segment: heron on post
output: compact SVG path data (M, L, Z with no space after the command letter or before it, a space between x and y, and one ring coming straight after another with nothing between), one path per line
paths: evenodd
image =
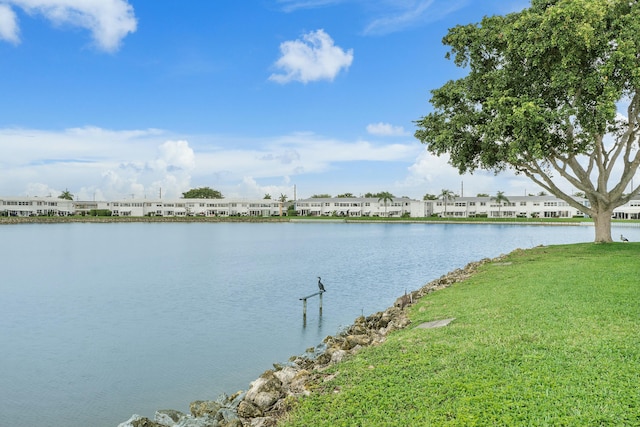
M318 287L320 292L325 292L326 290L322 282L321 283L321 278L322 277L318 276Z
M621 234L620 237L621 241L624 242L628 242L629 240Z

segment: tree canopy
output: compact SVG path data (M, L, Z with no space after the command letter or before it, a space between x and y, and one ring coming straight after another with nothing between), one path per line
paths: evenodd
M388 192L381 192L377 194L373 197L378 197L378 201L382 201L386 204L389 201L393 201L393 199L394 195L392 193Z
M435 155L448 154L450 163L462 173L483 169L499 172L509 168L528 177L545 190L592 217L596 225L595 241L611 242L611 216L613 209L629 201L639 190L638 185L624 194L640 164L638 145L640 109L640 2L636 0L532 0L529 9L503 16L485 17L480 23L456 26L442 40L451 50L446 56L469 72L465 77L450 81L432 92L433 112L417 121L416 137ZM584 193L589 203L585 206L564 189L569 187Z
M66 189L57 197L60 199L69 200L73 200L74 195L69 191Z
M391 198L395 197L392 193L388 192L384 192L372 193L368 192L364 194L365 199L366 198L376 198L381 199L387 197Z
M186 192L182 193L183 198L200 199L220 199L224 198L221 192L217 190L212 189L208 187L202 187L198 188L192 189Z

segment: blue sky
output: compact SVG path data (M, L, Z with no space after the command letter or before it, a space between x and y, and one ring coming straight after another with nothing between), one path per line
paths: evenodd
M444 188L466 195L502 192L515 195L540 191L533 183L507 172L497 176L482 172L462 177L441 158L431 157L414 137L415 121L430 111L429 91L464 73L443 57L447 51L440 41L449 27L479 21L484 15L505 14L529 6L522 0L64 0L0 0L0 196L56 196L66 188L80 200L130 198L178 197L189 188L209 186L229 197L295 196L302 198L314 195L389 191L397 196L420 198L426 193L438 194Z

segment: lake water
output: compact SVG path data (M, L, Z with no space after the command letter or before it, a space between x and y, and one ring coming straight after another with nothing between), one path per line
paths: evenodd
M291 355L300 354L346 326L361 314L368 315L391 306L397 297L471 261L538 245L593 241L594 232L591 226L536 226L440 224L304 223L88 223L11 225L0 226L0 259L2 263L0 326L0 425L64 427L114 427L134 413L152 417L156 409L176 409L188 412L189 402L247 389L250 382L276 362L286 362ZM322 318L318 314L317 297L309 300L306 326L302 321L302 302L298 299L317 291L317 276L321 276L326 288ZM626 234L640 233L636 228Z

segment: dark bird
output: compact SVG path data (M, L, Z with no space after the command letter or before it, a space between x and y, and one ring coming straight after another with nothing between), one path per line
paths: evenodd
M630 241L625 237L622 235L620 235L620 237L621 241L626 242Z
M322 282L321 283L321 278L322 277L318 276L318 287L321 293L326 291L324 286Z

